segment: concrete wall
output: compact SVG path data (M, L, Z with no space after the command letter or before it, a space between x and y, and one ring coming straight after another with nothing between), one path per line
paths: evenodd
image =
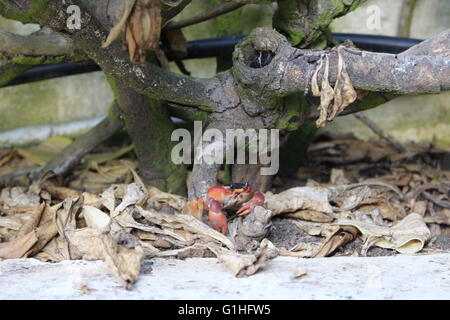
M0 89L0 132L4 132L15 128L49 124L57 124L69 122L86 120L105 115L107 110L113 99L112 93L105 79L104 75L100 72L54 79ZM24 25L19 22L4 19L0 17L0 29L25 35L38 30L38 25Z
M103 74L99 72L44 81L36 83L0 89L0 148L2 144L1 134L15 128L49 124L57 124L81 121L105 115L113 97ZM433 96L403 97L366 113L375 121L402 141L413 140L419 141L434 140L439 145L450 146L450 92ZM336 20L332 25L333 32L341 32L395 35L402 0L371 0L364 6L346 16ZM228 16L232 26L228 29L222 25L220 21L213 20L184 29L188 40L216 37L239 30L246 34L255 26L270 26L273 9L270 5L250 5ZM411 28L411 37L426 38L450 27L450 0L417 0ZM324 129L336 132L353 132L362 138L369 138L372 134L365 126L360 124L353 116L339 118ZM186 61L186 66L196 77L212 77L216 70L216 59L203 59ZM183 19L197 13L213 8L218 0L195 0L178 18ZM37 26L29 25L25 26L18 22L8 21L0 17L0 29L4 29L22 34L26 34L37 30ZM369 14L367 9L374 5L380 10L380 29L369 28L367 21ZM177 71L176 66L172 65L172 70Z

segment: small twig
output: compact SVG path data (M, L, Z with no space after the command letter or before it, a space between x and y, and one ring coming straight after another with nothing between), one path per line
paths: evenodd
M380 137L385 140L399 152L403 152L402 153L407 151L403 145L390 135L384 132L383 129L361 112L359 112L354 114L354 116L368 127L376 134Z
M176 22L171 22L166 25L164 29L167 30L172 30L179 29L196 24L200 23L235 10L250 2L247 0L241 0L235 2L229 3L225 3L220 5L216 8L212 10L184 20Z
M428 200L441 207L445 208L450 209L450 203L442 200L440 200L434 197L429 193L425 191L422 192L422 193L424 197Z

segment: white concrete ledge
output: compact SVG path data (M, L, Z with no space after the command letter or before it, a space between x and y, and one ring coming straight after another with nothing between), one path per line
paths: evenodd
M83 261L66 261L55 264L45 263L32 259L20 259L0 261L0 299L199 299L385 299L450 299L450 254L412 256L399 255L390 257L360 258L342 257L338 258L302 259L279 257L272 260L266 268L255 275L247 278L235 278L227 268L215 259L190 259L184 260L154 259L151 273L142 275L132 291L126 291L110 276L104 263L100 261L91 262ZM306 267L307 275L295 280L291 278L298 266Z

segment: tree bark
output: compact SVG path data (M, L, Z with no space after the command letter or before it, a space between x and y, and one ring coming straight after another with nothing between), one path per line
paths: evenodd
M164 191L182 195L186 195L186 169L184 165L176 165L170 160L171 150L174 145L171 141L171 134L174 129L173 123L170 120L168 110L163 108L160 102L142 95L129 88L123 81L117 80L109 76L109 81L120 106L128 133L133 143L139 166L139 173L146 184L152 185Z

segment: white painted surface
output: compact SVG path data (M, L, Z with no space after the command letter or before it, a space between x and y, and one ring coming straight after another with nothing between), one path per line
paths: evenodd
M153 259L153 272L141 275L133 290L127 292L110 276L104 263L100 261L91 262L83 261L67 261L56 264L43 263L33 259L24 260L20 259L0 261L0 299L450 299L450 253L437 255L403 256L368 258L352 258L348 257L336 258L302 259L279 257L271 261L267 267L255 275L247 278L235 278L226 267L214 259L189 259L185 260ZM292 276L298 266L306 267L307 275L299 279L292 280ZM89 294L83 294L80 288L83 284L92 289Z

